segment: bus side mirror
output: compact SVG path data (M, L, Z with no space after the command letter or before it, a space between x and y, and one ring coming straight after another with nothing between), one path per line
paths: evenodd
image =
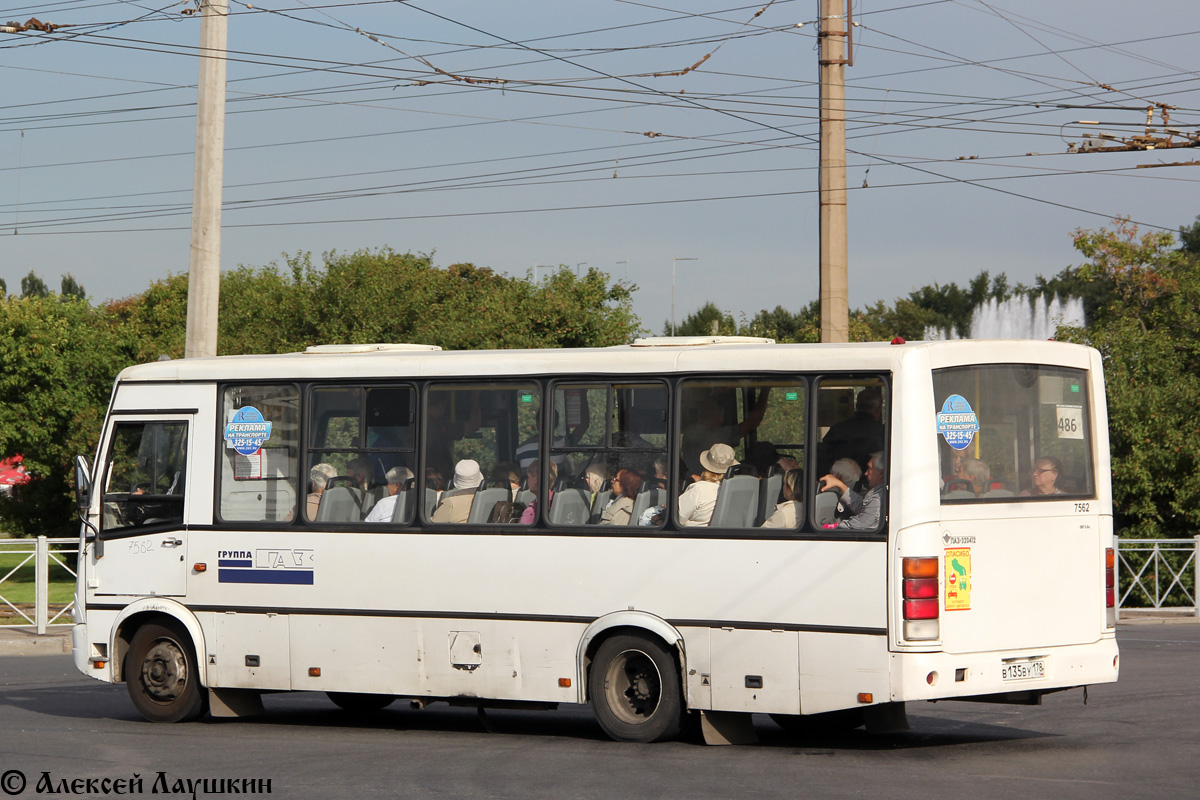
M77 455L74 462L75 468L75 479L76 505L77 511L81 516L85 516L90 504L91 482L90 467L86 458L81 455Z

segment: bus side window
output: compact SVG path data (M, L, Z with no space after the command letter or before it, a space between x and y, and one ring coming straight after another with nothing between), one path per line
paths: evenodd
M785 497L783 475L787 470L800 468L805 460L808 386L801 378L715 378L686 380L681 387L680 483L682 490L677 510L680 526L742 529L765 527L799 528L803 522L803 496Z
M223 388L219 430L220 446L218 489L220 518L226 521L286 522L295 519L299 485L299 389L293 384L255 385L228 385Z
M647 507L654 489L666 489L669 393L666 385L658 380L622 383L558 384L554 386L553 417L554 438L550 457L557 469L556 495L552 498L549 519L553 525L637 526L640 522L633 509ZM663 483L658 483L661 472Z
M417 478L424 498L424 521L435 524L511 524L533 499L520 489L525 467L540 454L539 418L541 390L537 383L523 382L452 383L434 384L427 389L424 420L426 474Z

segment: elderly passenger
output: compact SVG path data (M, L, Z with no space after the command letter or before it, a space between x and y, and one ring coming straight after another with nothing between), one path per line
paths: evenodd
M414 477L412 471L405 467L399 466L389 469L386 474L387 490L388 494L377 502L365 518L365 522L388 522L392 521L400 495L408 481Z
M317 463L310 471L310 478L312 490L307 496L306 501L307 516L309 520L315 520L319 508L320 500L329 479L336 476L336 469L329 463Z
M827 488L837 489L841 494L841 503L852 512L853 516L837 523L829 523L822 527L850 530L875 530L879 528L887 498L886 475L886 458L881 450L870 455L866 475L870 488L865 494L860 495L831 473L823 477Z

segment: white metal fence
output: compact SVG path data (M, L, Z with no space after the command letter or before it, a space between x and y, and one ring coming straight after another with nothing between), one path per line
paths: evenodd
M51 562L56 564L74 578L79 539L38 537L23 539L0 539L0 556L16 556L16 563L10 558L5 558L0 569L0 610L7 619L0 620L0 627L19 627L34 626L39 634L47 633L47 627L73 624L73 601L69 601L61 608L52 608L49 599L49 579ZM28 575L30 562L33 566L34 592L33 607L11 600L17 587L18 575L22 580Z
M1116 563L1117 611L1119 619L1121 609L1140 608L1168 609L1200 617L1200 605L1196 600L1200 586L1200 534L1190 539L1132 539L1118 538Z

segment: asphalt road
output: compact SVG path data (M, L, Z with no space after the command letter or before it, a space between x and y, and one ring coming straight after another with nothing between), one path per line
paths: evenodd
M761 744L741 747L707 747L694 741L634 746L607 741L586 708L573 707L553 712L489 711L482 720L474 710L434 706L419 712L398 704L363 722L348 717L320 694L268 696L265 717L160 726L145 722L134 712L123 686L108 686L79 675L65 655L0 657L0 798L26 784L14 797L35 797L44 772L61 796L104 796L99 779L119 780L141 775L141 795L173 793L189 780L270 779L270 795L285 798L370 797L473 798L809 798L1055 798L1195 798L1200 784L1200 625L1130 625L1118 631L1123 660L1120 683L1092 688L1085 706L1080 690L1049 696L1040 708L951 703L909 704L910 733L878 737L859 731L833 738L790 738L765 718L756 721Z

